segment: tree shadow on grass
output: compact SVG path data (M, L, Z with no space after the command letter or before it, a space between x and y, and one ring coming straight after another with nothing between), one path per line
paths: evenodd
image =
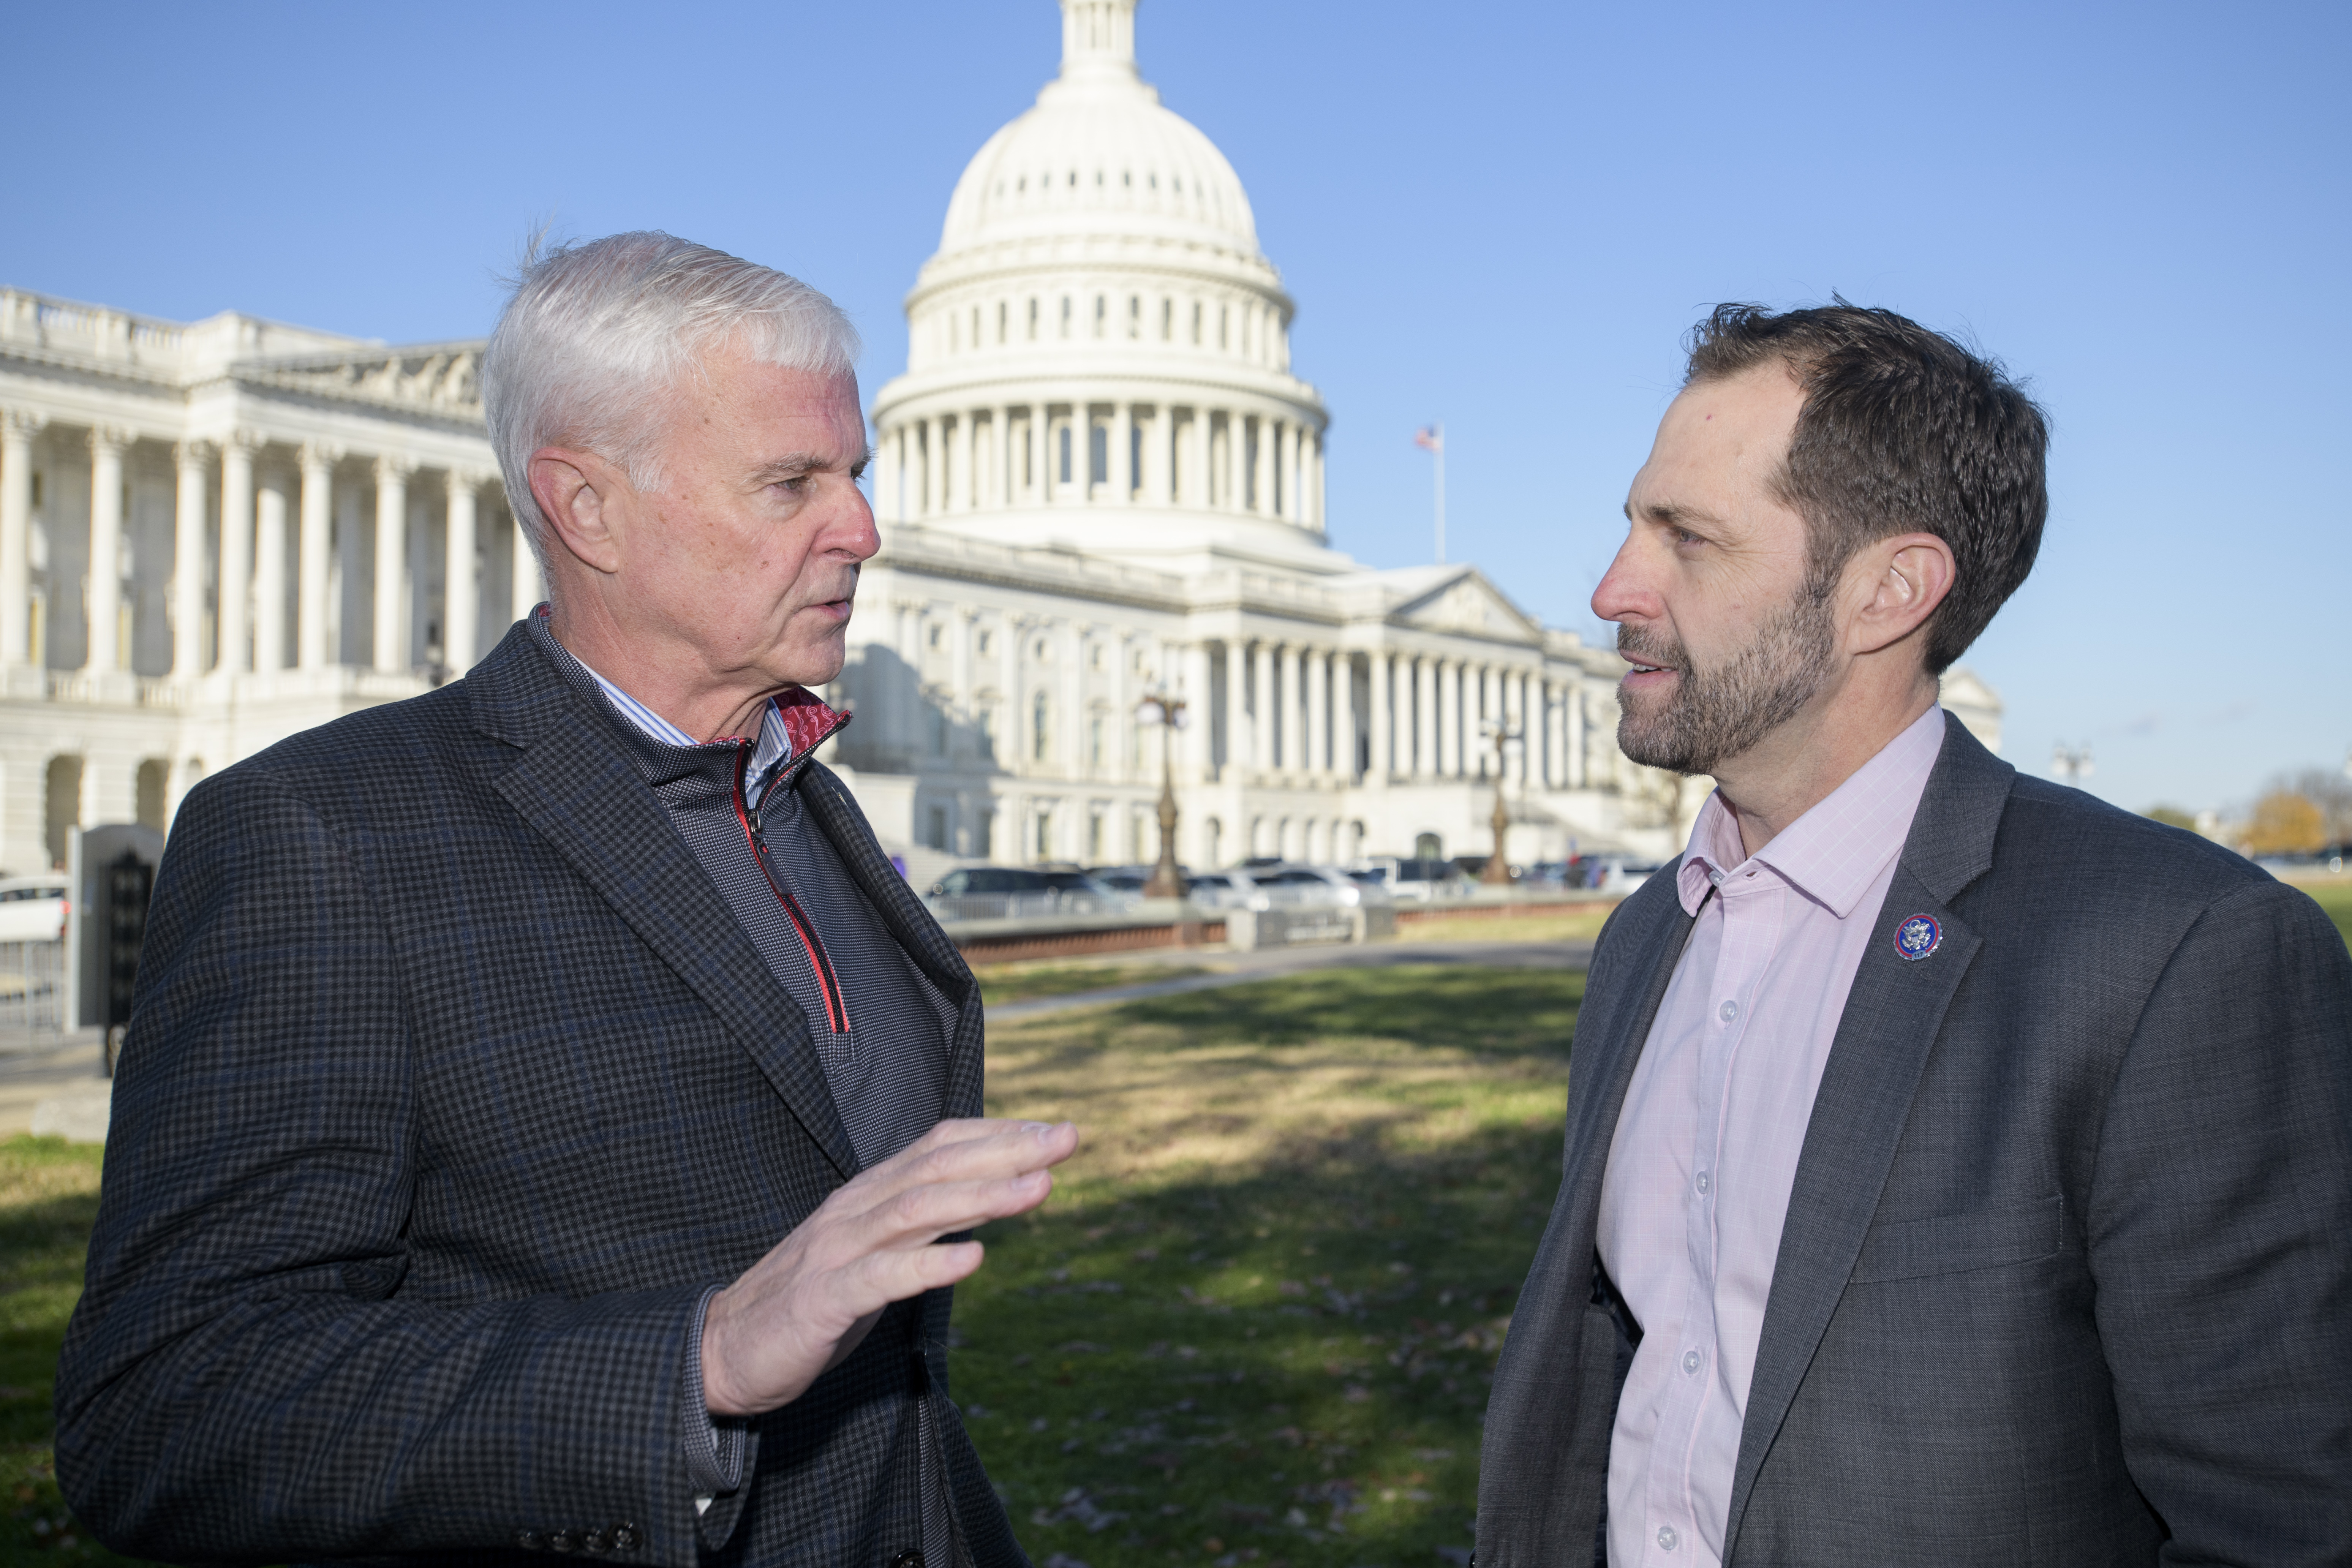
M1433 1564L1470 1544L1480 1424L1495 1356L1559 1181L1566 1051L1582 975L1438 967L1419 971L1320 974L1134 1005L1056 1029L1005 1030L1005 1110L1042 1114L1062 1095L1097 1113L1108 1170L1077 1171L1042 1213L989 1229L989 1264L959 1292L954 1393L1032 1558L1108 1568L1151 1563ZM1236 1100L1203 1112L1180 1091L1187 1078L1223 1073ZM1147 1146L1160 1127L1177 1152Z

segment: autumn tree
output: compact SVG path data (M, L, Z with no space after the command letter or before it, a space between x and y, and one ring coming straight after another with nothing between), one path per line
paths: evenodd
M2256 856L2305 855L2315 852L2326 842L2325 816L2320 806L2305 795L2287 789L2273 789L2258 799L2243 841L2247 854Z

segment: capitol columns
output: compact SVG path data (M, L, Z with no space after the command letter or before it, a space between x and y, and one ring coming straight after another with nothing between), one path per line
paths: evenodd
M122 512L123 499L122 463L124 454L137 437L129 428L100 425L90 429L91 486L87 603L89 618L84 671L94 674L114 671L120 665Z
M1119 506L1129 505L1137 485L1137 477L1133 470L1134 440L1133 405L1123 398L1115 401L1108 443L1108 485L1111 503Z
M1270 772L1276 767L1275 739L1275 705L1276 701L1276 651L1272 644L1260 640L1255 647L1253 690L1254 710L1252 766L1259 772Z
M254 604L254 668L273 673L285 668L288 645L286 617L289 554L287 496L284 477L277 471L265 471L256 495Z
M31 509L31 441L47 422L45 414L0 408L0 667L42 664L42 650L30 648L29 567Z
M1013 504L1015 494L1011 439L1011 407L999 403L991 409L991 427L992 460L989 503L992 508L1005 508Z
M1468 757L1465 752L1465 699L1469 689L1468 668L1463 660L1449 658L1438 662L1439 736L1437 741L1440 775L1450 778L1465 777L1469 774Z
M1333 753L1329 701L1334 658L1328 650L1309 650L1304 660L1307 684L1305 729L1301 760L1305 770L1318 774L1337 772Z
M954 459L948 474L949 495L943 510L957 512L971 510L978 499L978 487L974 462L976 452L973 412L966 408L955 416Z
M1309 522L1319 531L1323 528L1325 517L1325 462L1322 438L1319 434L1315 437L1312 453L1312 479L1307 489L1312 513Z
M1243 776L1242 769L1252 730L1248 702L1247 653L1245 645L1237 635L1224 641L1223 652L1226 672L1226 776L1237 783Z
M409 628L405 591L407 573L407 481L417 467L415 460L402 455L384 455L375 460L377 489L373 590L373 665L378 671L399 672L410 668Z
M1252 456L1252 491L1249 510L1259 517L1271 517L1274 513L1273 480L1274 451L1276 440L1276 424L1271 418L1261 416L1256 420L1257 437Z
M172 590L173 640L173 676L181 680L192 680L203 673L205 566L206 563L206 482L213 449L212 442L184 439L174 446L176 477L174 548Z
M1370 757L1364 782L1383 788L1389 782L1392 767L1391 689L1391 673L1394 656L1384 647L1376 647L1369 654L1368 695Z
M1192 721L1182 733L1188 782L1208 782L1213 763L1211 700L1213 689L1211 658L1207 644L1197 639L1184 645L1181 650L1181 689Z
M251 609L253 599L256 521L254 460L267 441L257 431L241 428L229 431L221 446L221 511L217 600L215 669L225 676L234 676L251 668Z
M447 500L445 536L445 585L443 616L443 661L453 674L463 676L476 661L479 605L478 568L478 490L488 477L474 470L453 468L446 472Z
M1304 521L1307 509L1298 504L1298 481L1301 478L1301 465L1298 461L1298 448L1303 429L1296 421L1283 421L1282 426L1282 521Z
M1235 410L1233 416L1234 487L1230 510L1247 515L1255 507L1255 456L1250 438L1254 422L1246 414Z
M1355 784L1362 716L1357 705L1352 654L1343 650L1335 657L1333 698L1336 705L1332 739L1332 766L1341 784Z
M297 657L299 668L310 670L323 669L332 661L329 658L327 618L331 536L331 498L333 468L344 454L341 446L315 441L304 444L299 454L300 471L300 525L297 627Z
M1565 699L1565 728L1564 743L1567 751L1564 780L1569 788L1583 787L1586 782L1585 713L1581 681L1571 681Z

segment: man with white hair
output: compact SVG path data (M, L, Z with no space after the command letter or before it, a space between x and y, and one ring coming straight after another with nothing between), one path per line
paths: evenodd
M119 1551L176 1560L448 1559L579 1553L635 1562L985 1568L1025 1561L946 1394L949 1289L982 1263L972 1226L1035 1207L1077 1137L1066 1125L981 1120L982 1001L967 967L887 860L845 788L809 753L846 720L811 691L839 673L860 565L879 543L857 480L866 458L850 327L828 300L783 274L659 234L622 234L529 261L485 357L485 404L509 498L544 566L551 597L463 681L291 738L192 791L162 867L114 1107L106 1190L58 1382L59 1481L80 1517Z

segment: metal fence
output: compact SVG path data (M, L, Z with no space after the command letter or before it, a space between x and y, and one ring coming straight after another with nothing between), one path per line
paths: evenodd
M0 942L0 1030L26 1031L61 1031L65 1026L65 944L62 941Z

